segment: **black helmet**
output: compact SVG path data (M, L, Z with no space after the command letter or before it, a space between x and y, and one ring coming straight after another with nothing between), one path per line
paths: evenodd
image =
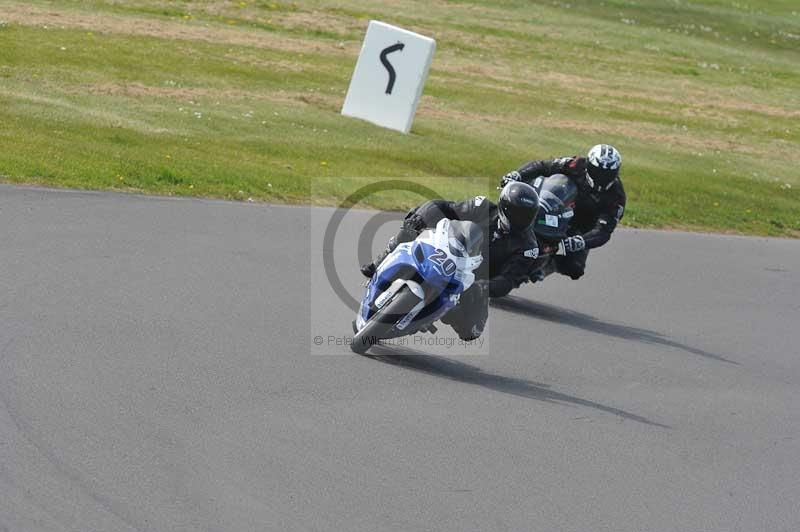
M499 227L505 231L521 231L527 229L536 217L539 207L539 196L533 187L523 182L512 181L505 185L500 193L498 204Z
M602 192L609 189L613 183L618 177L622 159L620 153L613 146L606 144L600 144L591 148L587 157L587 171L586 180L589 187L598 192Z

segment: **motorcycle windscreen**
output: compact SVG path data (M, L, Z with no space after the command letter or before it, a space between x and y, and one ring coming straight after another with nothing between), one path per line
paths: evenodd
M544 238L553 239L561 239L567 237L567 230L573 214L572 209L564 206L560 199L555 196L545 192L540 197L540 209L533 226L536 235Z
M536 234L542 237L550 239L560 239L567 237L567 230L574 213L572 209L577 195L577 188L571 180L565 175L557 174L545 179L539 192L539 201L540 209L533 226Z
M450 251L453 255L464 258L471 257L475 257L481 254L483 242L483 233L479 226L472 222L468 221L450 220L448 239Z

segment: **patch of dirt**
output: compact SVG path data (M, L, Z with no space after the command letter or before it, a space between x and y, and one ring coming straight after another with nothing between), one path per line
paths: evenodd
M125 127L148 134L161 134L171 132L168 129L154 126L142 120L129 117L106 110L101 110L80 105L62 98L41 95L30 92L17 92L4 89L0 86L0 95L16 99L68 110L79 114L84 117L88 116L115 127Z
M305 12L301 11L280 12L270 16L274 23L284 28L330 32L342 35L365 32L367 27L367 20L361 21L360 20L315 10Z
M709 119L731 123L736 122L735 113L744 111L762 114L770 117L787 118L800 118L800 111L738 99L724 93L680 87L673 89L645 90L621 89L608 86L592 78L555 72L538 72L535 77L530 77L498 62L490 65L473 63L456 66L452 64L440 65L435 68L448 72L478 76L482 78L476 85L502 91L523 94L530 92L530 85L551 84L566 89L571 92L592 97L611 98L618 100L614 105L626 109L670 116L675 114L672 109L660 109L656 106L646 105L650 102L682 108L680 112L689 116L701 116ZM526 85L519 86L521 78Z
M341 109L344 98L336 95L318 93L287 93L290 100L293 101L298 101L322 109L337 112Z
M620 135L666 146L673 146L696 151L721 150L764 157L769 153L775 155L776 149L789 160L798 159L797 154L791 150L781 150L776 145L754 145L735 138L702 137L689 132L668 132L664 127L640 122L614 120L596 121L585 121L565 119L549 116L544 113L526 115L525 127L531 128L558 129L587 133L600 137L611 135ZM424 96L417 111L419 116L428 117L463 125L471 123L478 124L494 124L511 126L515 119L506 115L490 115L448 108L445 103L429 96Z
M746 145L740 144L731 139L725 140L707 137L699 138L691 134L667 133L661 128L647 124L623 121L583 122L585 121L556 119L555 121L544 124L554 128L590 133L599 137L607 135L621 135L632 138L669 146L678 146L689 148L711 150L723 150L736 151L744 153L752 153Z
M354 31L364 31L366 27L366 21L356 21L352 18L314 9L305 10L305 6L298 6L291 9L267 9L268 4L264 4L260 7L255 5L251 2L245 2L244 7L240 1L219 0L209 3L193 3L185 9L194 13L201 12L214 17L236 19L243 19L251 22L279 26L288 29L298 29L322 31L344 34Z
M800 118L800 111L737 99L726 94L687 88L663 89L648 91L610 87L592 78L556 72L537 72L533 78L499 61L494 63L465 63L453 62L434 64L431 76L441 76L443 72L474 76L475 80L451 80L444 77L445 82L463 84L523 96L536 90L536 86L549 85L562 88L571 93L591 98L614 99L613 108L664 116L675 116L700 117L709 121L730 126L740 123L739 112L755 112L769 117L788 118Z
M434 97L428 96L423 96L421 100L416 114L420 116L459 122L467 122L502 123L507 122L507 118L500 115L491 115L452 109L448 109L444 103Z
M173 98L191 101L204 99L219 100L255 100L268 101L285 104L296 104L300 103L316 107L321 109L338 111L343 100L341 96L316 92L282 91L261 92L236 89L221 89L202 87L163 87L149 86L137 83L125 84L105 83L103 84L90 85L61 89L74 94L88 94L133 97L154 97Z
M94 13L73 11L18 4L11 4L3 8L3 19L9 22L26 26L44 26L64 28L76 28L93 32L151 37L257 47L295 53L325 52L331 54L343 54L347 51L335 44L322 41L310 43L307 39L296 38L280 34L205 24L194 21L171 21L135 16L122 16L105 13Z
M263 59L254 54L250 54L244 55L240 53L229 53L224 56L234 64L244 64L262 68L266 68L276 71L283 71L299 73L304 71L306 67L303 63L296 61L279 60Z
M276 97L277 93L259 92L236 89L219 89L203 87L170 87L150 86L137 83L124 84L112 83L104 83L102 84L88 85L66 90L73 93L85 93L97 95L105 95L131 97L159 97L189 100L210 99L243 100L284 100L284 98Z
M651 91L624 90L605 87L596 87L596 82L594 87L590 85L571 86L576 92L594 95L602 95L622 99L638 99L679 106L689 106L695 108L695 112L701 113L703 109L718 109L732 111L745 111L758 113L773 117L790 118L800 117L800 111L742 100L731 98L728 94L694 90L687 88L676 90L671 93Z

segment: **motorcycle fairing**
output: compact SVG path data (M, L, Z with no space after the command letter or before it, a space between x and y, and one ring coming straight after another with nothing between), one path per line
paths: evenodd
M480 264L482 259L481 255L464 257L454 254L449 239L449 219L442 219L434 230L425 230L412 242L399 244L392 253L385 258L368 284L356 320L356 326L359 331L379 307L389 300L393 294L387 292L399 290L402 285L395 282L399 279L404 279L406 283L421 286L427 303L422 309L418 309L412 318L416 323L416 329L438 320L458 303L460 295L473 284L475 277L473 272ZM398 323L399 332L404 332L412 320L405 317ZM417 286L411 290L418 294Z

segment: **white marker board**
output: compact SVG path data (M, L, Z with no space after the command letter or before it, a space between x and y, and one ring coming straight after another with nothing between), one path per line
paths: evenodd
M435 40L385 23L372 20L369 25L342 110L342 114L366 120L380 126L406 133L410 131L419 100L425 83L436 46Z

